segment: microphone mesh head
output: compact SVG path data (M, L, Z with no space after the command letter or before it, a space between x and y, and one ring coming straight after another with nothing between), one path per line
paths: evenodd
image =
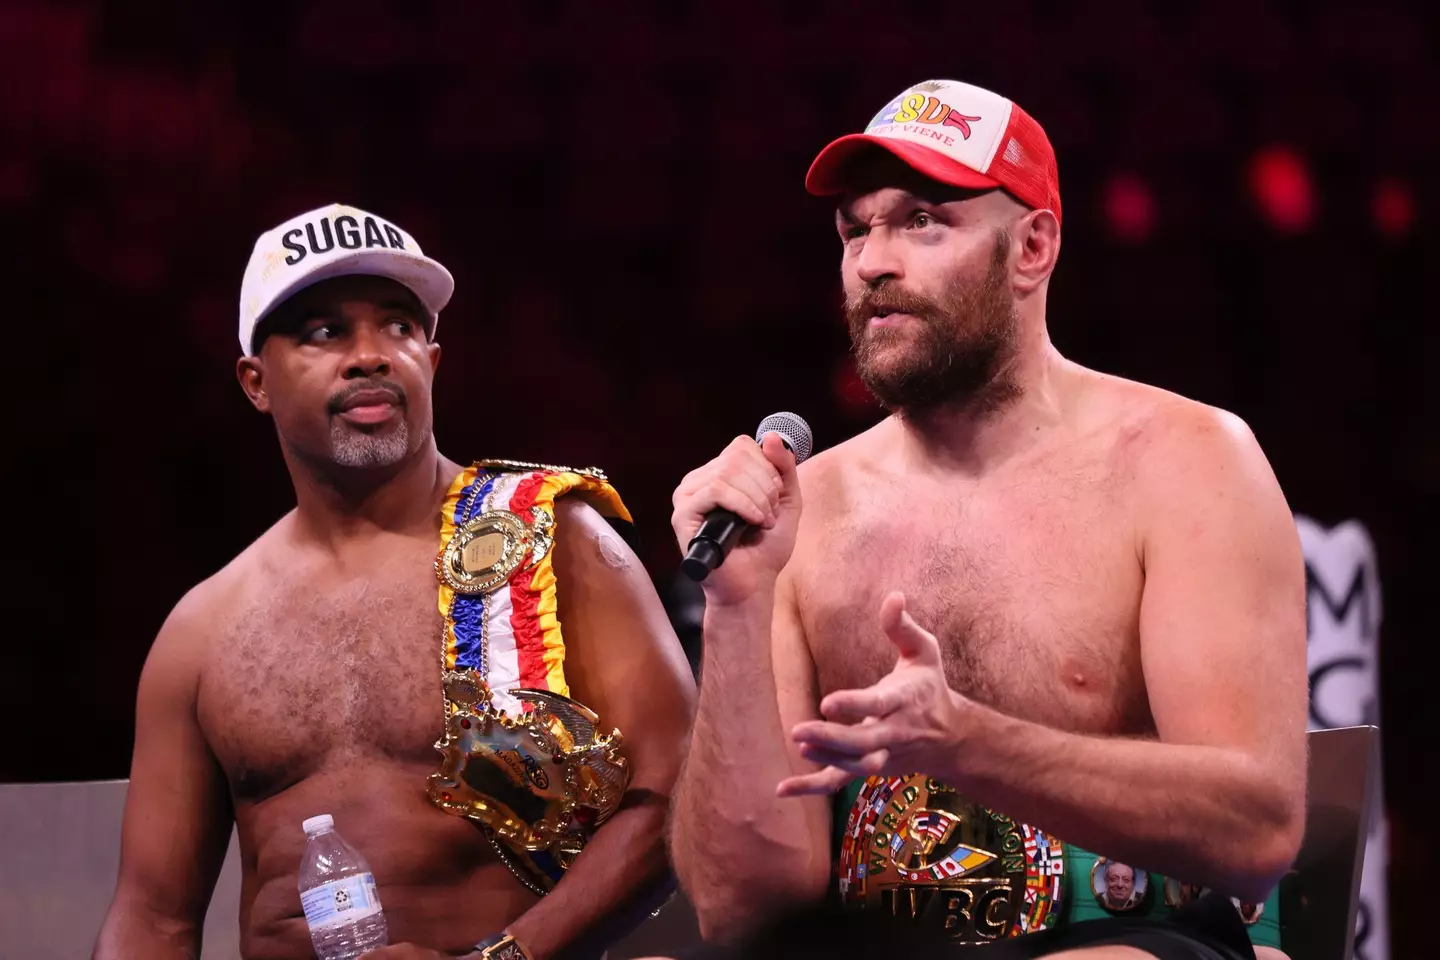
M813 441L810 427L805 420L796 414L788 412L777 412L764 418L757 429L756 439L759 443L767 433L772 432L780 434L796 457L797 464L804 461L811 454Z

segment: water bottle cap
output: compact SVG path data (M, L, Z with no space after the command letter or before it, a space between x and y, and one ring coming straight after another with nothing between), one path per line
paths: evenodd
M328 814L322 814L304 820L302 824L302 828L309 837L333 829L334 823L332 815Z

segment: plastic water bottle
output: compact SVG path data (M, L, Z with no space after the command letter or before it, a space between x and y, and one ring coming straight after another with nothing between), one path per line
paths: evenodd
M333 817L327 813L304 820L302 826L308 838L299 873L298 887L317 960L349 960L388 945L388 931L369 864L359 852L335 832Z

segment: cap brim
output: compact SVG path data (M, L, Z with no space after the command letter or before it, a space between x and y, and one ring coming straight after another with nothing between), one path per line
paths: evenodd
M962 188L987 189L1001 187L999 182L931 148L905 140L861 134L852 134L840 138L827 145L814 160L806 176L805 187L810 194L824 196L843 193L853 185L850 174L854 166L852 160L877 148L887 151L918 172L939 182Z
M433 259L401 250L387 248L361 250L321 265L297 278L288 285L279 289L257 312L257 319L252 329L250 351L254 351L254 334L276 307L295 294L322 281L342 276L378 276L394 280L409 289L429 313L430 327L426 334L433 336L440 312L448 303L454 291L454 279L445 267Z

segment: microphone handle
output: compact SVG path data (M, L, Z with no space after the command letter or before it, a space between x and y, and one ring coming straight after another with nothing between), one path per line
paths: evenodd
M719 507L707 513L700 529L688 545L686 554L681 566L685 574L694 582L702 582L710 571L722 565L726 555L743 533L748 524L732 512Z

